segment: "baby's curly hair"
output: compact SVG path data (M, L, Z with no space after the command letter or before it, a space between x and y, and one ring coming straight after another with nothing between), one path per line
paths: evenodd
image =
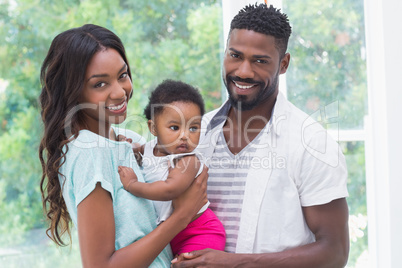
M268 6L265 4L256 4L252 5L249 5L240 10L238 14L234 17L231 23L229 34L230 39L230 33L235 29L243 29L250 30L267 35L275 37L275 43L278 50L281 56L285 55L287 48L289 38L291 34L291 27L287 15L283 13L278 9L272 6L273 5Z
M159 84L151 94L149 98L149 102L144 110L144 114L147 119L150 120L154 117L162 113L164 107L163 104L170 104L174 102L179 102L194 103L200 108L201 116L204 115L205 111L204 102L202 97L198 90L194 87L181 81L177 81L168 79Z

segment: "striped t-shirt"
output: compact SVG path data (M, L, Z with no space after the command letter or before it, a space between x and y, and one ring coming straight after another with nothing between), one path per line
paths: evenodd
M219 135L215 149L210 160L209 171L208 188L207 192L210 203L210 207L218 217L224 226L226 233L226 244L225 251L233 253L235 252L239 228L244 194L247 175L251 162L256 152L254 144L258 144L261 134L260 132L255 139L238 153L235 156L229 149L224 138L223 131Z

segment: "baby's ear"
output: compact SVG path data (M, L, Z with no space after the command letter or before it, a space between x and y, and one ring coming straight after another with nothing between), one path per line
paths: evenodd
M152 135L157 136L157 133L155 123L154 124L153 120L148 120L148 125L149 131L150 131Z

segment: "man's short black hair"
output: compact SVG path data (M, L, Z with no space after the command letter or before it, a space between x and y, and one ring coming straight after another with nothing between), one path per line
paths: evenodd
M149 98L149 102L144 110L144 114L147 119L151 120L153 115L155 117L163 111L163 104L170 104L177 101L181 102L194 103L200 108L201 116L205 114L204 102L202 97L198 90L194 87L186 83L179 81L172 80L168 79L159 84L151 94Z
M287 15L283 13L278 9L270 5L269 7L265 4L255 4L253 5L249 5L240 10L238 14L234 17L231 23L229 34L230 39L230 33L235 29L243 29L250 30L267 35L275 37L275 44L281 56L285 55L287 48L289 38L291 34L291 27Z

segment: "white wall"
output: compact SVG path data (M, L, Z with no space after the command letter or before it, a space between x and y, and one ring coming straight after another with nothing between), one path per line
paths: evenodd
M368 124L369 136L366 159L369 236L369 244L370 258L372 258L373 267L385 268L389 267L396 268L402 267L402 260L401 256L402 248L402 174L399 168L402 164L402 160L400 156L402 152L402 122L401 118L402 90L401 78L402 74L402 37L400 30L402 23L402 2L397 0L365 0L365 7L368 87L369 97L369 111Z

